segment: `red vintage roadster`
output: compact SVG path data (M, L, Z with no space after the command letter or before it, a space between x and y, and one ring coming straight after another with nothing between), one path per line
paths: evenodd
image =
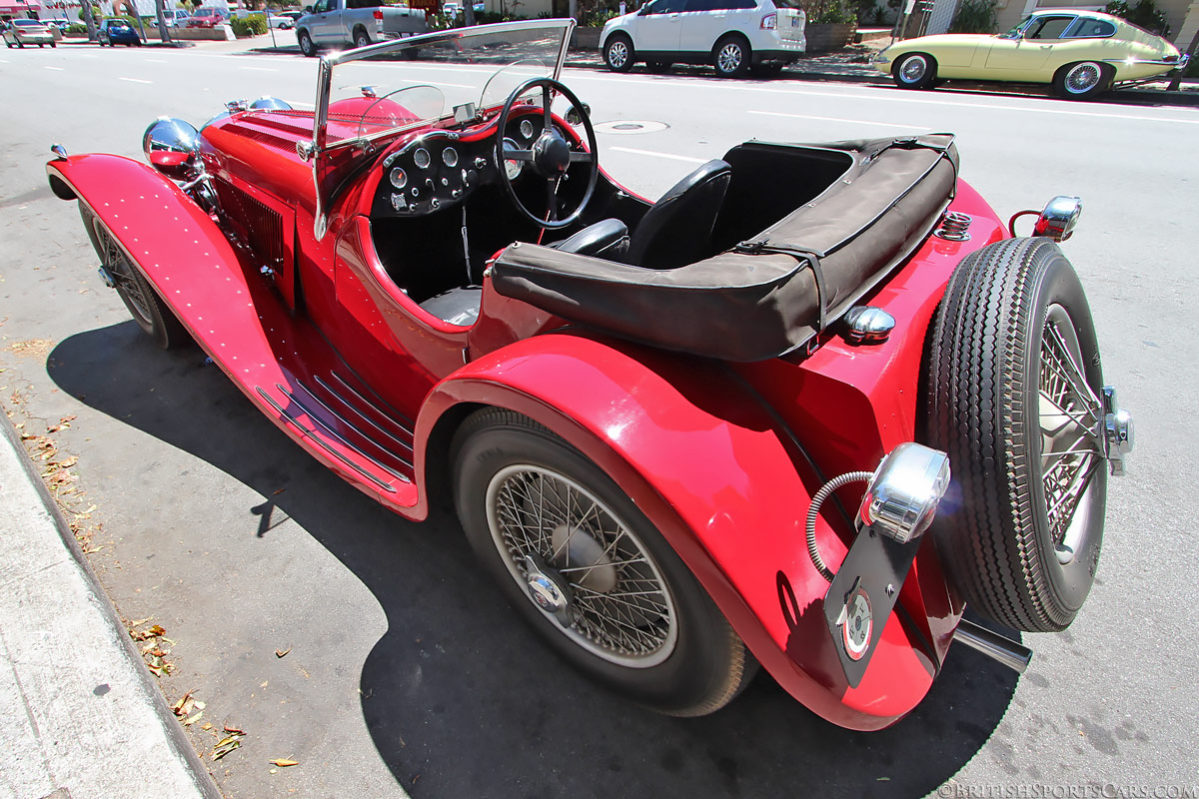
M573 22L541 19L437 33L324 57L313 111L268 98L234 103L200 129L164 117L144 134L149 166L116 155L56 153L46 168L55 194L77 202L107 283L118 292L138 324L164 348L194 339L259 409L314 457L389 509L420 520L435 501L452 502L481 563L518 610L568 662L640 704L679 716L712 712L731 700L761 665L795 698L831 722L857 729L880 729L908 713L925 695L956 639L1021 669L1030 653L1014 640L962 619L966 604L1008 629L1058 631L1073 621L1091 587L1100 551L1108 473L1120 473L1132 442L1132 421L1103 383L1095 332L1080 282L1056 243L1070 235L1081 208L1076 198L1058 197L1036 216L1034 237L1018 237L958 174L959 157L950 134L809 145L747 141L689 174L655 203L639 198L602 171L588 109L558 80Z

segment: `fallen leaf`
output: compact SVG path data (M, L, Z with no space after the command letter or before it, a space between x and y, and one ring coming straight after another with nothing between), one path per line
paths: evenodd
M234 735L243 735L246 733L242 729L226 724L223 729L227 733Z
M214 726L210 723L206 722L205 724L201 725L201 729L206 730L211 730Z
M285 656L290 652L292 648L288 646L288 648L284 650L276 649L275 654L277 658L281 658Z
M159 625L153 625L148 632L150 635L157 636L161 636L165 634L165 629Z
M203 715L203 711L202 710L185 719L182 723L183 725L188 726L195 724Z
M270 762L279 767L287 767L291 766L298 765L298 761L287 759L275 759L268 762Z
M192 692L190 691L182 696L178 701L171 705L172 710L176 716L187 715L183 711L184 706L191 700Z

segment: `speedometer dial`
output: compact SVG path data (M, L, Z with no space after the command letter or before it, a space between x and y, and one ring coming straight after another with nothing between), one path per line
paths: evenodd
M522 162L505 158L504 167L507 177L510 181L516 179L521 173L523 167ZM503 148L506 153L511 150L518 150L520 149L516 142L510 138L505 138L503 142Z
M389 178L390 182L395 189L403 189L407 183L407 174L401 167L395 167L390 171Z
M458 154L454 148L450 147L446 147L442 152L442 160L445 166L452 168L457 166L459 159Z
M428 168L431 162L431 157L427 149L420 147L413 152L413 161L416 167L420 169L424 169Z

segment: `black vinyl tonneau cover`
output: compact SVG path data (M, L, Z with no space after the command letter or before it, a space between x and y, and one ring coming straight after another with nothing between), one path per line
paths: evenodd
M775 147L788 155L804 149L826 160L830 152L850 154L852 163L826 190L756 235L711 258L669 270L654 270L523 243L505 248L492 267L491 276L496 292L534 305L563 318L651 346L730 361L746 362L776 357L798 348L832 323L921 245L953 197L959 163L951 134L812 145L750 143L755 147Z

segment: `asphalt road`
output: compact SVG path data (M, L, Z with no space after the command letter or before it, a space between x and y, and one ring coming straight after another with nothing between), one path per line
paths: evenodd
M1112 482L1105 549L1091 602L1068 633L1024 636L1037 654L1023 679L962 648L955 649L931 695L912 715L890 730L862 735L832 727L794 703L766 677L720 714L694 721L656 717L605 694L571 672L528 632L477 571L451 515L414 526L382 510L322 469L268 422L198 352L162 353L141 336L115 294L102 286L75 207L51 196L42 171L50 144L140 157L140 133L161 113L201 124L228 100L265 94L311 103L316 62L292 56L248 56L200 48L176 50L0 50L0 357L2 402L33 433L74 416L53 438L62 456L78 456L71 495L102 581L126 619L152 618L167 630L175 672L160 681L169 703L191 690L206 703L205 721L246 729L244 746L216 763L209 760L216 731L189 730L228 797L693 796L1182 796L1198 786L1197 542L1191 523L1197 432L1194 313L1199 111L970 93L920 93L833 83L723 82L704 77L568 72L565 79L591 106L596 123L647 122L600 135L601 163L634 190L654 198L695 165L748 138L811 141L942 130L957 132L964 176L1005 216L1063 193L1084 197L1083 222L1065 248L1083 277L1097 323L1106 374L1136 416L1138 440L1128 477ZM276 770L272 758L295 758L301 765Z

